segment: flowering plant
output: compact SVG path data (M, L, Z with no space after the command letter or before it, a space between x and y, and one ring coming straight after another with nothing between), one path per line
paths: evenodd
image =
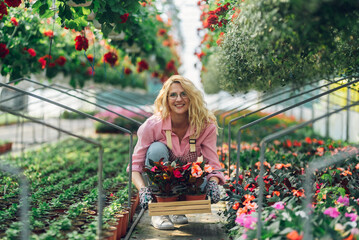
M208 164L207 164L203 161L203 157L199 157L196 162L192 162L188 163L183 166L182 167L183 171L182 173L183 177L185 180L186 190L186 194L197 195L204 194L206 190L205 189L206 182L205 180L208 174L212 172L213 168Z
M161 196L171 196L179 194L183 192L185 186L184 183L185 179L183 175L184 170L182 165L181 167L175 160L171 163L166 162L166 163L163 162L163 158L157 162L150 160L150 166L145 166L145 171L152 183L151 187L151 191L155 194Z

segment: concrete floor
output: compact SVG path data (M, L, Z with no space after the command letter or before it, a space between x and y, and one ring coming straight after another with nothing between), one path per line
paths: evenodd
M179 225L175 225L175 230L159 230L154 228L150 223L151 218L148 214L148 211L145 212L141 219L132 233L129 239L134 240L185 240L225 240L229 239L226 234L224 229L222 228L224 220L218 213L224 210L225 206L224 202L211 205L212 213L204 214L186 214L189 220L188 224Z

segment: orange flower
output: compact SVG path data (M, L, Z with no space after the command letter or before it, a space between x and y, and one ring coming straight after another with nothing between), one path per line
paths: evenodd
M265 166L269 168L271 168L271 165L267 162L266 161L262 164ZM259 160L256 164L255 162L255 166L259 169L260 167L260 163Z
M246 214L248 211L247 207L242 207L244 208L238 208L237 212L236 213L237 218L238 217L242 214Z
M299 190L297 190L293 189L292 191L294 196L299 197L303 197L304 195L304 190L303 189Z
M300 240L304 237L301 235L300 236L296 230L293 230L293 231L287 234L286 236L288 240Z
M346 170L345 170L340 174L344 176L351 175L353 174L350 172L351 171Z
M275 195L280 196L280 192L278 191L273 191L272 195L274 196Z
M352 235L354 234L350 234L348 237L343 239L344 240L356 240L356 238Z
M205 172L210 173L214 170L213 169L212 166L211 166L207 164L205 164L205 170L204 168Z
M202 176L203 172L200 166L199 166L195 163L193 163L192 166L191 172L192 176L197 178Z
M359 163L354 167L357 169L359 169Z

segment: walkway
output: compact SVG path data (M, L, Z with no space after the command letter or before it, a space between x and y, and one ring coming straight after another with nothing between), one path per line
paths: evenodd
M229 239L227 235L222 227L223 226L224 218L217 214L220 212L225 210L225 203L221 202L216 204L212 204L212 213L204 214L190 214L186 215L189 219L189 224L175 225L175 230L158 230L153 227L150 223L151 218L148 214L148 211L145 212L140 221L137 225L129 239L132 240L198 240L225 240Z

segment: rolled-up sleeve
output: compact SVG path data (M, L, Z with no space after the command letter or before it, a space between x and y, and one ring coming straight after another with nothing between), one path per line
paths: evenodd
M154 134L153 129L150 125L148 121L144 122L139 128L137 132L138 140L133 152L132 159L132 171L142 173L143 171L143 167L145 163L145 159L147 150L151 144L152 143L154 142ZM129 171L128 167L126 171Z
M209 165L215 170L207 176L208 179L215 176L219 179L219 184L222 185L225 183L225 178L223 174L220 170L222 170L217 153L216 141L217 141L216 127L215 124L210 124L204 132L203 134L204 136L203 140L201 144L201 149L204 159L206 159L207 160Z

